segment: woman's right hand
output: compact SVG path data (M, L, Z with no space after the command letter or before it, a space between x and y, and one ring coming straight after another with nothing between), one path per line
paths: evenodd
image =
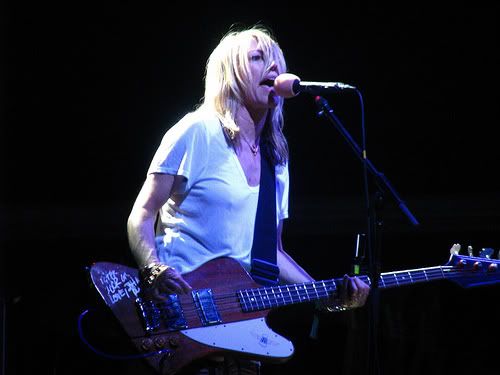
M175 268L171 267L167 267L164 271L157 275L151 285L145 287L145 291L148 296L156 300L165 300L167 295L172 294L186 294L190 292L192 288Z
M186 294L190 292L192 288L185 280L179 272L172 267L169 267L158 276L153 285L153 287L159 295L166 294Z

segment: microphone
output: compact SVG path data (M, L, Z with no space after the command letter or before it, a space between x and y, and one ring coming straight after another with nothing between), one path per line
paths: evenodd
M301 81L299 77L293 74L287 73L279 74L274 81L274 87L276 94L288 99L297 95L301 92L306 92L315 95L322 93L338 92L347 89L356 89L356 87L339 82L315 82Z

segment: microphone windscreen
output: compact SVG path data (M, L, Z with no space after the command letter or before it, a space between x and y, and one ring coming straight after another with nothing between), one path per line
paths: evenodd
M300 81L299 77L293 74L289 73L284 73L277 76L274 82L274 89L277 95L286 98L290 98L295 96L299 93L294 93L293 86L296 81Z

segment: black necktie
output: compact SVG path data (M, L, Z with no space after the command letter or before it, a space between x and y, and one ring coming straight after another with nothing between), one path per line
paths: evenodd
M258 202L255 225L253 243L251 252L252 256L251 270L251 274L255 281L265 286L277 285L279 273L279 269L276 264L277 262L277 233L276 200L275 169L269 160L267 153L261 152L261 173Z

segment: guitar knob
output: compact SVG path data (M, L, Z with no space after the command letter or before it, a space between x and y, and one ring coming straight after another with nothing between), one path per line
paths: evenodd
M496 272L498 269L498 265L494 263L493 263L489 265L488 268L488 272Z
M473 270L476 271L482 268L482 263L477 261L475 262L474 262L473 266Z
M157 349L160 349L164 347L165 345L165 339L163 337L159 336L154 339L154 344Z
M151 339L147 338L144 338L141 343L141 347L144 351L148 351L151 347L153 343Z
M179 346L178 340L176 338L172 337L170 338L169 339L169 345L173 348L175 348Z
M468 253L468 255L472 257L473 255L474 257L473 253L473 249L472 246L469 245L467 249Z

